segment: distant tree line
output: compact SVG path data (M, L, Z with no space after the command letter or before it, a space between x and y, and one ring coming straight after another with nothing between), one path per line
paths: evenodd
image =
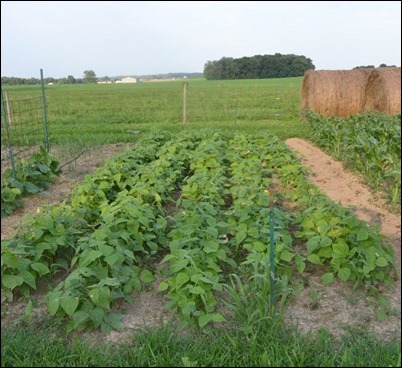
M358 66L354 67L354 69L363 68L375 68L375 66L373 65L368 65L364 66ZM383 63L378 66L380 67L396 67L396 65L387 65Z
M278 53L272 55L257 55L250 57L233 58L229 57L223 57L219 60L213 61L208 61L204 66L204 75L206 79L211 80L234 79L251 79L274 78L291 77L302 76L306 70L315 69L311 59L304 56L291 54L285 55Z
M97 83L96 73L92 70L84 70L84 78L75 78L71 75L61 78L54 78L50 77L44 78L44 83L47 84L51 83L58 84L70 84L93 83ZM27 78L9 77L1 76L1 85L31 85L40 84L41 80L38 78Z
M47 84L51 83L58 84L73 84L92 83L96 83L99 81L114 81L123 78L124 76L113 77L111 78L107 76L98 78L93 70L85 70L83 74L83 78L74 78L71 74L65 78L60 78L58 79L50 77L44 78L44 83ZM40 84L40 78L29 78L9 77L1 77L1 85L29 85ZM139 76L146 79L159 78L184 78L182 77L193 78L201 77L204 75L201 73L169 73L165 74L161 74L141 76Z
M10 77L3 76L1 79L1 85L31 85L40 84L41 82L39 78L28 78ZM50 83L59 84L77 84L84 83L83 79L79 78L75 78L70 75L68 77L58 78L59 79L50 77L44 78L44 83L46 84Z

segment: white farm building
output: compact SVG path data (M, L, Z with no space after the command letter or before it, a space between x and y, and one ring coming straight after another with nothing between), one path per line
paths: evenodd
M121 83L137 83L137 79L132 77L126 77L121 79Z

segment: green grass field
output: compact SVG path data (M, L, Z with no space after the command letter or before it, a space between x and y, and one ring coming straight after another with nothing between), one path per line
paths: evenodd
M278 79L229 81L207 81L202 79L188 80L187 105L187 124L183 125L183 81L175 81L152 83L99 85L95 84L69 85L53 85L45 87L48 113L50 144L52 151L73 153L81 149L102 144L131 141L136 138L127 130L145 131L156 126L170 130L196 129L208 127L253 132L261 130L268 130L283 139L293 136L307 137L308 133L306 125L299 122L299 94L302 77ZM18 86L5 88L11 101L41 96L41 86ZM34 144L29 138L33 128L27 124L11 125L12 145ZM36 127L36 141L41 142L43 129L39 121Z

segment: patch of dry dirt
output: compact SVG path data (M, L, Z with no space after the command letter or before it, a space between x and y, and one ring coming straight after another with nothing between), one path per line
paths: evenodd
M326 328L335 335L342 334L347 326L354 326L373 331L385 340L401 336L401 316L400 312L401 300L400 276L401 272L400 251L401 239L400 216L390 213L378 202L359 178L343 169L342 165L308 142L300 139L293 138L285 141L291 149L298 152L302 163L311 168L310 180L335 201L340 201L344 206L355 206L357 216L366 221L380 223L382 232L394 246L397 259L399 281L389 290L383 290L384 295L392 302L387 310L389 317L381 322L375 316L378 306L375 298L370 298L362 291L352 291L350 285L337 281L332 285L324 287L320 281L320 276L312 272L301 280L300 287L296 288L286 310L285 318L288 322L296 324L302 332L315 332L320 328ZM1 239L10 238L21 223L23 215L27 213L33 214L42 206L58 203L68 196L69 192L85 175L103 164L104 160L128 146L123 144L105 146L101 149L84 153L72 164L65 167L62 174L56 181L48 192L28 197L24 201L24 207L1 221ZM98 341L103 338L111 342L124 341L132 335L130 331L145 327L155 327L170 320L171 315L164 307L166 301L162 295L156 292L157 280L150 289L141 293L132 305L126 304L121 306L120 311L124 313L123 322L126 329L122 332L114 332L107 337L100 334L95 334ZM2 314L2 326L24 313L25 307L22 303L16 302ZM44 305L38 305L36 314L44 313Z

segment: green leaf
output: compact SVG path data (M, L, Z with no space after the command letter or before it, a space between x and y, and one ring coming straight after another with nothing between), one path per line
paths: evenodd
M101 328L102 332L106 335L109 335L112 331L112 327L109 323L104 322L101 324Z
M123 331L124 327L122 321L122 315L119 313L110 313L105 316L104 320L109 323L112 328L118 331Z
M24 280L21 276L17 275L3 275L1 278L2 285L6 288L12 290L16 287L22 285L24 281Z
M347 281L349 278L351 274L351 272L350 268L346 267L342 267L338 272L338 274L339 278L343 281Z
M331 258L333 254L333 250L331 246L327 247L320 248L317 254L320 258Z
M313 229L315 228L315 224L312 220L306 219L304 219L302 223L303 228L308 229Z
M240 231L236 233L236 245L238 245L243 241L246 239L247 235L247 231Z
M189 262L189 260L187 259L180 259L182 260L177 260L171 261L171 267L170 265L171 272L175 273L181 270L187 266Z
M105 244L100 244L98 247L99 251L106 257L111 255L115 252L116 252L115 248Z
M384 257L380 256L376 261L375 264L380 267L384 267L388 265L388 261Z
M39 262L35 262L30 265L33 270L37 272L40 277L49 273L50 273L50 271L47 265L44 264Z
M307 248L308 254L310 254L319 247L320 242L321 238L321 236L317 235L310 238L307 243Z
M154 281L155 279L154 275L148 270L144 269L143 271L142 269L140 276L140 280L145 283L150 283Z
M92 301L95 305L104 309L108 309L110 308L111 296L110 290L108 287L104 286L103 287L95 288L90 290L89 295Z
M183 272L179 272L181 273L178 273L175 279L176 288L179 288L190 280L190 278L187 273Z
M285 250L282 251L280 255L280 259L284 261L289 262L291 261L294 255L294 254L289 251L285 249Z
M167 254L162 260L160 263L161 264L171 259L174 259L176 256L173 254Z
M314 254L310 254L307 258L311 263L319 265L322 265L322 262L318 255Z
M196 309L197 309L195 303L196 302L191 301L189 303L188 301L182 309L182 314L185 316L190 316L195 313Z
M122 258L120 254L117 252L105 257L104 260L108 265L112 266L116 264ZM120 263L121 265L121 262Z
M349 248L346 242L342 240L337 240L332 246L334 255L337 256L345 257L347 256L349 252Z
M154 195L156 202L161 203L161 199L160 195L156 192L154 192Z
M334 279L334 274L331 272L327 273L326 272L323 276L322 274L321 280L323 285L327 285L333 283Z
M198 322L200 328L202 328L210 322L224 322L225 320L225 318L219 313L206 313L208 314L204 314L200 315Z
M332 244L332 240L329 237L326 236L322 237L322 238L320 242L320 247L328 247Z
M364 274L367 275L372 271L373 271L375 267L364 264L362 268Z
M356 234L356 240L359 241L367 240L369 236L367 231L365 230L358 230Z
M77 297L68 296L64 296L60 298L60 305L67 315L72 316L73 314L76 310L79 304L79 298Z
M85 325L85 323L89 318L89 312L85 311L78 310L72 315L73 325L73 329L76 329L81 326Z
M17 268L19 262L17 256L9 252L4 252L1 256L2 265L4 264L12 268Z
M25 283L27 283L31 288L36 289L36 281L34 276L29 271L25 270L23 270L22 272L21 270L21 275Z
M168 283L163 281L163 282L160 283L157 290L158 292L162 292L168 289L169 285Z
M205 289L200 286L194 286L189 289L190 293L198 295L203 294L205 294Z
M305 261L305 257L300 256L302 255L296 254L295 259L296 266L299 273L303 273L305 269L306 265Z
M79 260L80 267L81 266L87 266L90 264L95 260L102 256L102 252L90 249L83 252Z
M184 357L181 358L181 359L183 367L197 367L198 365L198 361L192 361L186 356Z
M134 290L138 293L140 293L142 288L142 287L140 279L136 278L131 280Z
M25 182L24 185L24 187L28 193L32 194L37 193L41 191L37 186L30 182Z
M204 247L205 248L203 248L206 253L210 253L218 251L219 247L219 243L215 241L208 241Z
M33 231L34 240L37 240L41 238L41 237L44 233L42 229L35 228Z
M105 311L101 308L100 307L96 307L88 312L89 313L89 317L92 321L94 325L95 328L99 327L101 324L105 315Z
M47 294L48 306L48 311L50 315L55 315L60 305L60 300L61 292L59 291L52 291Z
M112 278L108 277L106 278L101 280L98 284L99 287L104 286L120 286L121 284L118 278ZM90 288L89 286L88 288Z
M43 164L39 164L38 167L40 171L40 172L45 174L49 172L49 168L45 165Z

